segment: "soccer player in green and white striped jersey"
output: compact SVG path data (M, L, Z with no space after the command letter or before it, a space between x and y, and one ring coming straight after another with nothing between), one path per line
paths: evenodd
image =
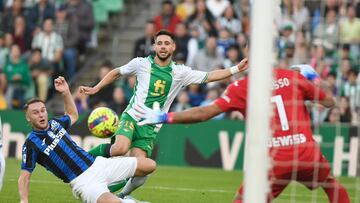
M112 70L96 85L93 87L80 86L80 92L90 95L96 94L100 90L107 85L113 82L121 76L132 75L137 75L137 80L133 95L128 106L121 116L119 128L112 139L112 144L103 144L91 150L90 153L96 156L105 156L105 157L126 155L130 148L130 156L137 156L150 157L152 152L156 136L161 126L152 125L138 126L137 123L139 120L135 115L134 107L139 104L143 104L152 109L154 102L159 102L161 110L167 112L176 96L181 90L185 86L192 84L198 84L221 80L227 78L236 73L241 72L247 69L247 59L242 60L238 65L227 69L217 70L209 72L205 72L193 70L189 67L181 64L177 64L172 61L173 54L176 48L173 35L169 32L165 30L161 30L155 36L155 42L154 46L155 56L142 57L134 58L127 64ZM142 178L135 178L127 183L122 192L123 195L128 195L135 189L143 184L146 180Z

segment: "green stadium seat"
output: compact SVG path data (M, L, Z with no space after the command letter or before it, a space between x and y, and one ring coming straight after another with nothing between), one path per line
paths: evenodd
M123 0L98 0L106 9L108 12L113 13L117 13L122 11L124 7L123 2Z
M107 23L109 19L108 12L103 3L99 1L94 1L92 2L94 15L95 21L97 25L102 24L103 24Z

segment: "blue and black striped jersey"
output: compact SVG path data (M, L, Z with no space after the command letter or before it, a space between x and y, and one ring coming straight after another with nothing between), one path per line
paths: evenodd
M44 167L66 183L70 182L72 180L88 169L94 162L95 158L80 147L73 141L66 130L71 124L70 117L66 115L62 117L49 120L49 127L47 130L39 131L34 130L30 133L25 142L22 151L22 163L21 168L30 172L34 170L36 162Z

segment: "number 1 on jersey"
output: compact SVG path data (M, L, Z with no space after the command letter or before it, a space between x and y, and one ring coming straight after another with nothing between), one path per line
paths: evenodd
M275 96L271 97L271 102L276 104L274 105L276 105L280 120L281 126L283 131L289 130L289 126L288 121L286 114L284 105L283 100L280 94Z

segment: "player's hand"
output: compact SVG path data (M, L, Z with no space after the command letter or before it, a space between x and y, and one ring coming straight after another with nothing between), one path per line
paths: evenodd
M300 65L295 65L291 66L291 70L292 69L296 71L299 71L301 75L302 75L309 80L315 83L316 83L320 80L320 76L319 75L313 67L309 65L305 64L298 64Z
M54 84L55 88L58 92L63 94L66 93L70 92L69 87L64 77L60 76L54 80Z
M154 102L153 109L150 108L142 104L140 105L135 106L135 111L136 109L135 116L140 119L145 119L138 123L139 126L150 124L167 123L169 119L168 117L168 113L160 111L159 104L158 102Z
M87 95L93 95L97 93L98 91L96 88L92 87L84 86L80 86L79 89L80 93Z
M237 66L239 70L239 72L242 72L247 70L248 68L248 58L244 58L244 59L240 61L240 62Z

